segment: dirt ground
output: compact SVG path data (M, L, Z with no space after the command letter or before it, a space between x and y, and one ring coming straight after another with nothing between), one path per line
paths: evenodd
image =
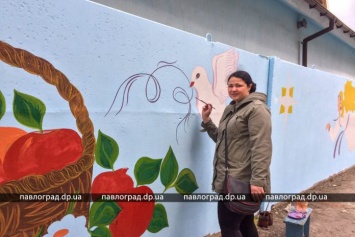
M355 236L355 202L308 202L308 207L312 208L313 210L311 214L310 229L310 237L348 237ZM353 166L320 182L303 192L306 193L317 193L321 194L336 193L353 193L355 200L355 166ZM285 224L283 221L287 214L286 207L291 203L285 202L280 202L273 206L273 225L266 228L262 228L258 227L259 237L285 237ZM220 233L214 233L205 237L221 237Z

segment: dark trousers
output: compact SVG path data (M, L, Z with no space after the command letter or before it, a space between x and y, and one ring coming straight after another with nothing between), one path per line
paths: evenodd
M222 237L259 237L258 232L254 222L254 215L244 215L235 213L228 210L223 202L219 201L221 202L218 202L218 217L219 223L221 230Z

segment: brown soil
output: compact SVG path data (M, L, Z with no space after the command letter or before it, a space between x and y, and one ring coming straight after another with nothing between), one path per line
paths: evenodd
M310 229L310 236L315 237L348 237L355 236L355 202L308 202L308 207L312 208L313 210L311 214ZM355 165L345 170L332 176L316 184L310 188L304 191L304 193L317 193L321 194L334 193L353 193L355 198ZM285 202L280 202L273 206L273 225L266 228L258 227L259 237L285 237L285 223L283 222L288 212L284 209L291 203ZM221 237L220 233L215 233L217 234L208 235L205 237Z

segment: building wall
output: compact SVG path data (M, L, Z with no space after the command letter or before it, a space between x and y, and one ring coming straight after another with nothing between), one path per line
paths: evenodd
M266 57L228 44L208 41L203 37L157 23L88 1L47 1L0 2L0 9L0 77L0 194L9 201L17 197L19 192L26 195L19 202L7 202L0 206L0 236L51 236L68 231L75 236L88 236L88 230L103 236L109 231L115 236L202 236L219 231L216 210L217 201L203 200L196 202L184 201L184 195L207 195L207 200L214 195L211 189L212 162L215 145L206 133L201 132L201 105L195 96L212 103L215 108L213 119L217 121L229 98L221 102L214 96L209 85L215 81L225 83L225 75L237 69L249 71L257 85L257 90L266 94L272 112L273 138L273 153L271 169L273 193L287 194L300 192L317 182L354 164L355 135L354 80L317 69L305 68L274 56ZM68 137L54 137L35 142L33 137L49 136L57 130L69 129L77 133L82 143ZM138 200L137 193L155 197L155 202L129 202L117 200L126 194ZM82 156L73 161L66 147L82 144L85 150ZM102 202L85 199L90 191L106 199L116 199L117 202ZM24 141L22 135L12 141L19 128L31 139ZM341 95L344 112L338 111L338 95ZM80 201L75 194L82 195ZM6 149L5 142L11 144ZM215 60L216 56L224 60ZM196 74L200 75L197 83Z
M268 56L276 56L286 61L301 65L301 43L303 39L325 28L312 19L303 15L287 4L288 0L236 0L208 1L202 0L190 1L156 0L152 1L134 0L94 0L96 2L154 21L204 37L207 33L211 34L214 41L225 43L257 54ZM355 70L353 66L355 59L355 42L350 46L332 34L328 33L309 42L308 47L308 66L343 76L355 78ZM308 23L307 28L296 29L297 22L305 18ZM320 17L318 12L314 10L316 17Z

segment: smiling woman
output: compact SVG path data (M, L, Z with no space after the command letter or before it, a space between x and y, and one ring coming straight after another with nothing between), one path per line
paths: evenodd
M244 206L256 206L256 210L253 208L244 208L240 204L237 208L229 202L218 201L218 218L222 236L227 237L258 236L253 213L256 212L265 194L270 192L270 168L272 150L271 131L271 114L269 109L266 104L266 95L256 91L256 86L248 72L239 70L231 74L227 79L228 93L232 101L225 109L217 128L210 117L212 109L210 104L204 106L202 112L202 122L201 126L205 129L210 137L216 144L214 159L214 169L212 188L217 194L230 195L229 184L231 179L240 186L246 186L250 193L254 202L249 202Z

